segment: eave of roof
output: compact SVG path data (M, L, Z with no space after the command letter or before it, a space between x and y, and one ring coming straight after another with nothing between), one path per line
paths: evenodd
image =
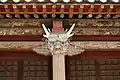
M12 3L14 4L8 3L10 4L6 3L8 4L0 4L0 14L120 14L120 9L119 11L120 5L120 4L75 4L67 3L69 4L55 3L57 4L48 3L44 4L32 3L26 4L28 3L24 4L25 3L16 4Z

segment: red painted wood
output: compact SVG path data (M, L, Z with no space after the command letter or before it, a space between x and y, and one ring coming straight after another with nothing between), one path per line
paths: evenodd
M75 35L71 38L73 42L74 41L120 41L120 36L111 36L113 35L109 36L103 36L97 35L99 36L91 35ZM0 41L42 41L42 39L45 38L41 35L4 35L6 36L0 35Z
M27 5L26 7L28 11L29 12L33 12L33 6L31 5Z
M75 41L120 41L120 36L118 35L112 36L114 35L103 35L105 36L99 35L77 35L79 36L76 35L72 37L72 40Z
M93 59L97 60L108 59L120 59L120 50L108 49L104 50L85 50L82 54L70 57L66 56L67 58L72 59Z
M74 12L79 12L80 5L74 5L73 13Z
M56 12L60 12L61 6L62 5L56 5Z
M34 52L31 50L9 50L5 51L0 51L0 60L37 60L50 58L50 56L46 57L47 56L40 55L35 52Z
M1 35L0 36L0 41L41 41L43 37L42 35L3 35L5 36Z
M52 5L48 5L46 6L47 8L47 12L52 12Z
M116 49L107 49L103 50L105 49L99 50L95 49L97 50L85 50L82 54L70 57L68 58L74 59L72 58L77 59L99 59L97 60L106 59L118 59L116 58L120 59L120 50L118 49L114 50ZM40 55L35 52L34 52L31 50L8 50L6 51L0 51L0 61L1 59L4 60L2 59L15 60L36 60L48 58L45 56Z

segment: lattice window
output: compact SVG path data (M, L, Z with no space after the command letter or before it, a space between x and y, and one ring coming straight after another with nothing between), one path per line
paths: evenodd
M24 61L23 65L24 67L23 73L24 71L23 76L23 80L49 80L48 77L49 73L48 75L48 61L46 60L42 60L38 61Z
M120 80L120 60L114 59L108 59L110 60L106 60L100 61L100 72L101 80Z
M0 80L17 80L17 77L18 65L17 61L0 61Z
M15 60L1 60L0 63L0 80L52 80L52 69L51 58L47 58L43 59L43 58L39 60L27 60L29 61L25 60L17 60L19 61Z
M67 80L96 80L96 74L95 61L93 60L88 60L90 61L86 60L73 60L75 59L68 61L68 63L67 63L69 67L67 71L69 71L65 74L67 74Z
M101 60L97 61L99 60L82 60L74 59L70 58L72 59L67 59L66 62L66 67L67 65L66 70L66 76L67 80L120 80L120 59L115 59Z

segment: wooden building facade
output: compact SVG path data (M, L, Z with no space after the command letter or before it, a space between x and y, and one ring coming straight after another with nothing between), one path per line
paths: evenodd
M78 46L80 46L86 50L82 53L83 54L72 56L65 56L65 70L66 80L120 80L120 10L120 6L119 2L117 3L107 0L110 2L103 3L98 0L96 2L92 3L91 3L86 0L83 0L85 1L80 3L73 1L75 0L70 0L72 1L67 3L60 1L55 3L45 0L47 1L40 2L38 2L43 0L30 0L26 1L28 0L21 0L17 2L14 2L14 0L11 0L4 2L4 0L0 0L0 55L0 80L53 80L52 63L52 56L46 56L40 55L33 51L32 49L37 46L42 45L44 42L43 34L44 32L41 26L41 24L45 24L48 28L52 29L54 20L55 21L62 21L62 24L65 29L69 29L72 24L75 23L76 25L74 31L72 31L76 34L71 38L71 42Z

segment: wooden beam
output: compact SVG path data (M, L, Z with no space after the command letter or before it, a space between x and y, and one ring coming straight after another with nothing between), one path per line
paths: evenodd
M120 35L115 35L117 36L111 35L102 35L104 36L100 35L75 35L70 39L73 41L120 41ZM0 35L0 41L42 41L44 38L42 35Z
M51 12L18 12L17 14L62 14L60 13L65 14L120 14L120 12L99 12L101 11L97 12L82 12L82 9L80 9L79 12L53 12L55 13ZM15 12L0 12L0 14L15 14L17 13Z
M34 52L31 50L5 50L7 51L4 50L2 51L0 51L0 60L36 60L47 59L51 59L52 56L44 56L40 55L35 52Z
M7 12L10 12L10 8L9 10L8 5L4 5L4 8L7 15ZM1 12L0 11L0 13L1 13Z
M14 12L18 13L19 11L16 5L14 4L13 6Z
M68 56L65 57L68 59L93 59L98 60L111 59L120 59L120 53L119 55L120 51L120 50L106 49L108 50L102 49L104 50L100 50L96 49L98 50L85 50L82 54L70 57Z
M104 7L104 5L100 5L99 9L98 7L98 12L101 12L102 14Z
M37 7L34 3L32 6L33 6L33 12L38 12Z
M86 50L82 53L80 55L72 56L68 57L70 56L66 56L66 59L93 59L97 60L110 59L120 59L120 53L119 55L120 51L119 49L89 49L91 50ZM0 60L36 60L47 59L51 59L52 56L44 56L40 55L35 52L34 52L31 50L4 50L0 51Z
M84 9L84 5L80 5L79 12L83 12Z
M94 9L94 5L90 5L90 9L89 7L88 12L92 12Z
M60 13L65 14L120 14L120 11L119 10L113 11L115 9L120 7L120 5L118 4L93 4L95 5L91 4L81 4L83 5L79 4L59 4L61 3L53 5L56 6L58 5L61 6L61 10L58 12L54 11L56 8L54 10L54 7L52 8L53 10L50 12L45 11L47 10L47 7L45 7L49 5L53 6L52 5L51 3L45 4L35 4L29 3L29 4L27 3L25 4L20 5L22 4L0 4L5 6L4 7L6 11L4 11L0 12L0 14L8 14L6 13L11 14L17 14L15 13L20 14L46 14L44 13L49 14L62 14ZM70 10L69 11L65 11L66 6L71 6L71 5L74 6L81 6L78 8L79 10L78 12L74 12L73 9L75 9L70 7ZM21 11L22 10L24 11L16 12L19 10L14 9L13 8L16 8L15 5L17 6L21 6L24 8L22 9L21 7ZM42 6L43 11L38 12L40 11L38 10L37 12L38 7L37 9L37 6ZM93 11L95 7L96 6L101 6L99 7L98 8L98 12L93 12ZM84 8L87 6L91 6L87 8L88 9ZM14 7L12 8L11 8L7 6L12 6ZM15 11L11 11L12 9ZM34 7L29 7L32 6Z
M108 12L112 12L113 8L114 10L114 5L110 5L108 9Z
M76 35L72 37L72 40L75 41L120 41L120 36L115 36L111 35L107 36L109 35Z
M43 35L0 35L0 41L41 41L43 37L41 36Z

